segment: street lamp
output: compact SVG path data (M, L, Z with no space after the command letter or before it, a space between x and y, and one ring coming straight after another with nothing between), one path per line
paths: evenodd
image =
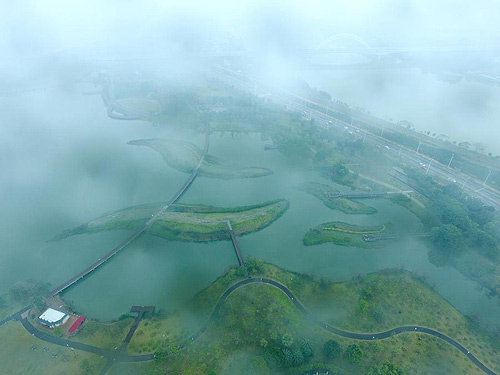
M454 153L453 153L447 167L449 168L454 157Z

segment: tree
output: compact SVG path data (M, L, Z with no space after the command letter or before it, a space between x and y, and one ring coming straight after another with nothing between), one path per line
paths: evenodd
M62 331L61 327L57 326L59 327L55 327L53 331L53 333L57 336L62 336Z
M294 341L292 334L286 333L282 335L282 345L285 347L291 347Z
M164 354L163 350L159 349L154 352L154 358L157 360L162 360L164 358Z
M250 374L267 375L269 374L269 369L267 364L265 360L262 356L255 356L249 359L248 366L250 370Z
M179 346L173 342L170 342L167 347L167 352L169 356L171 356L176 357L179 353Z
M432 228L431 233L431 239L436 246L442 251L449 254L456 251L460 249L463 243L462 231L459 228L452 224L447 224L439 227Z
M346 361L353 364L356 364L360 362L363 356L363 354L360 347L356 344L350 344L346 349L343 356Z
M266 348L268 344L268 341L264 338L263 337L260 341L260 346L264 348Z
M329 340L324 344L323 351L323 352L326 358L330 360L334 360L340 356L342 350L341 346L337 341L333 340Z
M310 340L308 339L303 339L300 344L301 351L304 359L304 362L309 362L314 356L314 352L312 344Z
M297 349L293 349L295 350L292 350L292 362L293 366L299 366L305 363L303 355L301 351Z
M284 349L283 350L283 360L285 365L288 366L292 366L293 364L293 354L291 350L286 348Z
M368 375L403 375L403 371L392 363L390 362L386 362L381 364L373 366L369 371Z

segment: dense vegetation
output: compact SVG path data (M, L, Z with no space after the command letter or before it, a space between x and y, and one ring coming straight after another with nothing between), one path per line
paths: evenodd
M408 182L432 203L419 216L425 228L431 235L430 239L441 260L455 265L463 272L485 285L494 293L500 294L500 271L498 266L500 262L500 221L493 207L483 204L479 199L470 197L464 193L457 184L439 185L432 178L412 169L407 169ZM474 267L470 267L471 251L475 258ZM466 269L463 264L466 258L469 265ZM488 278L485 278L484 272L488 272Z

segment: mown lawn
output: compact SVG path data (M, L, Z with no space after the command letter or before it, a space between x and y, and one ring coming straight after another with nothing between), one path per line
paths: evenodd
M97 374L104 366L105 360L96 355L48 343L31 336L22 326L19 322L9 322L0 328L0 334L2 338L0 341L0 373L12 375L36 375L40 374L63 375Z
M326 363L332 374L341 368L344 374L365 374L377 363L391 361L407 374L482 374L480 370L455 348L436 338L421 333L407 333L384 340L367 342L344 339L323 330L301 314L283 293L269 285L253 284L241 288L231 294L218 315L210 323L207 330L199 339L181 351L173 350L171 355L163 359L140 365L119 365L110 372L123 374L142 373L152 374L169 373L199 374L225 374L252 373L251 368L257 363L262 367L264 362L271 373L298 374L316 363ZM342 329L358 332L378 332L398 326L412 324L426 326L440 331L459 341L492 370L500 373L500 341L464 317L422 280L405 271L393 270L372 274L341 283L336 283L286 271L257 261L246 269L232 270L196 296L187 311L145 319L140 326L142 333L133 339L130 348L153 350L171 348L186 339L208 320L216 301L226 288L253 271L253 276L263 276L279 281L287 286L306 307L322 320ZM312 344L314 355L309 364L296 367L285 367L278 365L273 353L283 350L281 341L284 334L292 335L294 343L291 348L297 349L305 339ZM364 353L361 363L354 365L341 358L331 361L324 357L322 347L329 338L338 341L344 350L350 344L357 343ZM266 345L265 349L262 344L264 338Z

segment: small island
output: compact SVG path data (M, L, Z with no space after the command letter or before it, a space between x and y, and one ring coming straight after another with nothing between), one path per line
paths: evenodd
M191 142L177 140L157 139L147 139L143 140L134 140L127 143L130 145L147 146L160 153L167 164L171 167L186 173L191 173L198 163L203 153L201 149ZM223 179L252 178L260 177L272 174L272 170L267 168L251 167L240 167L229 165L223 161L211 155L206 155L198 173L199 176Z
M338 245L363 248L373 248L380 247L383 240L389 240L393 234L393 227L392 223L386 223L382 225L370 226L359 226L337 221L322 224L311 229L306 234L303 241L305 246L315 245L330 242L334 243Z
M339 196L339 192L330 186L325 184L309 182L307 182L300 185L298 189L306 192L321 200L324 204L326 206L333 210L337 210L347 214L373 214L378 211L374 208L350 199Z
M181 204L176 204L172 206L151 225L147 232L157 236L171 240L202 242L208 241L229 240L229 234L227 221L229 221L235 233L240 236L261 230L279 218L289 208L289 201L281 199L254 205L226 208L221 208L203 205ZM106 214L81 226L65 231L53 240L58 240L78 234L94 233L102 231L123 229L128 230L138 230L166 204L159 203L134 206Z

